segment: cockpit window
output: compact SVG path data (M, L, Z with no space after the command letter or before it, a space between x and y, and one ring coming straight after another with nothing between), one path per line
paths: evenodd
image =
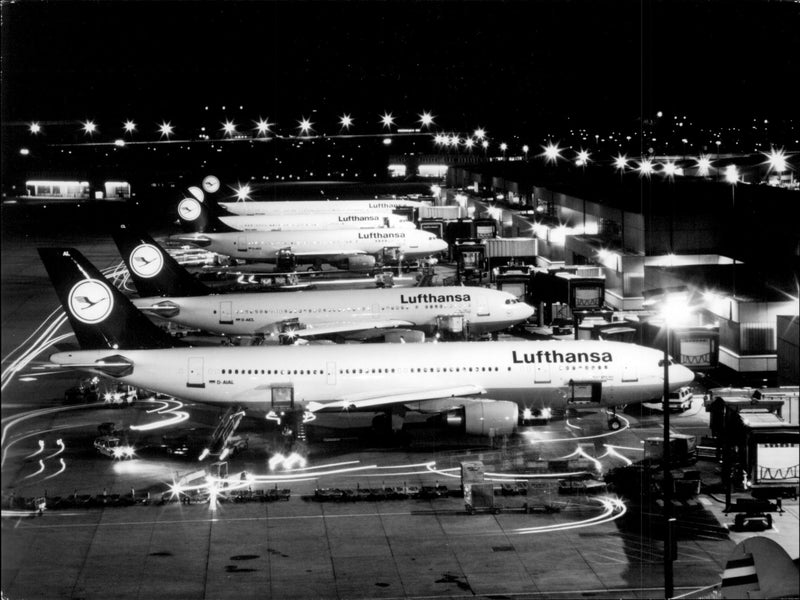
M659 367L663 367L664 365L664 360L662 359L658 361L658 365ZM671 357L668 361L668 366L671 366L675 364Z

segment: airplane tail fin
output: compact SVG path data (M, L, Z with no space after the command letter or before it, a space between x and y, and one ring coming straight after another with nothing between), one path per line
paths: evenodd
M129 301L127 297L105 278L100 271L75 248L40 248L38 251L60 301L66 312L81 349L133 349L166 348L182 345L150 321Z
M200 200L195 196L183 198L179 203L177 209L178 217L183 230L186 232L197 233L210 233L233 232L237 230L223 223L219 218L221 210L219 206L212 200L205 202Z
M140 295L144 297L153 296L168 296L177 297L210 295L212 291L192 275L146 233L123 225L112 236Z

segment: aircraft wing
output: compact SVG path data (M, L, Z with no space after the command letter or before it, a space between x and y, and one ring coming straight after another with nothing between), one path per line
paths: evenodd
M375 321L367 324L362 321L344 321L320 323L306 326L305 328L293 330L290 334L301 338L353 332L377 329L387 329L401 327L409 327L414 325L412 322L394 319Z
M328 403L311 403L306 407L313 412L325 408L356 409L378 408L392 405L435 400L443 400L456 397L474 396L487 393L483 387L475 385L464 385L439 388L433 388L392 393L379 394L372 392L348 395L336 401Z

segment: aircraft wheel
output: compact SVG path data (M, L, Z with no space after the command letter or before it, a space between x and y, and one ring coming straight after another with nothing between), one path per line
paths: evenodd
M614 417L608 421L608 425L610 430L615 431L619 430L622 426L621 422L618 418Z

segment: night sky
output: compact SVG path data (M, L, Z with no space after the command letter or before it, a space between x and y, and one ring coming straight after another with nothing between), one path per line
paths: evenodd
M797 92L800 57L800 2L568 1L539 2L162 2L158 1L4 3L2 7L3 117L4 122L91 118L182 119L201 112L206 105L244 106L243 114L293 122L316 109L315 120L335 123L341 113L350 112L358 123L377 122L384 111L394 113L400 125L411 126L423 109L432 111L443 128L535 129L569 118L573 124L628 124L657 110L682 112L712 123L761 117L793 117L800 103Z

